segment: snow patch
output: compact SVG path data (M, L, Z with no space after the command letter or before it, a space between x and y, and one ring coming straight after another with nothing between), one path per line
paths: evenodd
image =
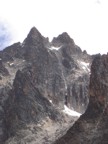
M86 67L90 66L89 65L89 63L82 62L80 63Z
M9 63L9 66L13 66L15 64L13 63Z
M83 70L88 71L90 72L89 65L90 64L82 61L79 61L79 63L81 66Z
M76 117L74 116L80 117L81 115L81 114L75 111L70 109L65 105L64 104L64 108L63 112L71 116L73 116Z
M62 46L58 47L51 46L49 49L51 50L55 50L58 51L61 47Z
M49 100L50 103L52 103L52 100Z

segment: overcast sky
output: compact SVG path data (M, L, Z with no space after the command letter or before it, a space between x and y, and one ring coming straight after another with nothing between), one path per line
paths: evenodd
M76 44L80 46L82 50L86 49L88 53L92 54L97 53L106 53L108 50L108 0L0 0L0 47L4 47L4 46L14 42L20 41L22 42L25 38L30 29L34 26L40 31L43 36L51 38L50 39L50 40L55 36L57 36L63 32L68 32L68 33L74 40Z

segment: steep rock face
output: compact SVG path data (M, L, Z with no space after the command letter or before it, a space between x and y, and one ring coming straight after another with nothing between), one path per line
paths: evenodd
M79 75L79 77L75 78L75 77L71 75L71 77L70 77L72 80L68 86L67 93L67 103L68 107L73 108L71 107L76 108L75 110L81 113L85 112L85 110L87 107L89 102L88 97L88 86L89 78L87 74L81 74L83 75Z
M73 126L74 127L70 128L66 135L64 136L56 142L54 143L57 144L72 144L70 143L78 144L82 143L87 144L107 144L108 142L108 120L107 122L108 116L108 55L102 55L104 56L98 55L96 55L91 68L90 84L89 88L90 100L88 107L86 111L80 118Z
M74 42L67 33L62 33L62 34L52 40L52 45L60 48L59 53L60 53L59 56L60 61L62 64L63 73L65 77L65 83L66 81L65 89L66 87L65 95L66 93L65 97L67 105L71 108L75 108L75 110L81 112L82 114L85 110L88 104L88 89L89 81L90 65L92 61L92 58L84 51L83 53L82 51Z
M43 37L35 27L33 27L30 31L27 37L22 44L22 48L20 48L21 52L23 50L22 54L24 55L22 57L31 65L31 70L30 70L33 83L37 86L40 92L46 97L51 100L55 104L60 107L63 108L67 94L68 92L68 99L71 99L74 94L74 92L72 91L76 91L76 93L79 93L76 97L75 100L77 100L75 107L74 107L76 111L82 112L84 111L88 103L88 99L87 88L89 81L89 71L83 69L80 67L84 67L78 62L81 61L86 61L86 63L91 63L91 59L89 55L88 54L84 54L79 47L75 45L74 41L71 39L67 33L64 33L53 39L53 40L50 44L47 38ZM73 84L78 82L79 77L81 77L82 81L79 85L78 89L75 84ZM80 106L80 101L76 98L79 97L83 97L84 101ZM74 81L70 80L77 75ZM72 101L69 105L71 109L72 107ZM83 91L81 95L80 94L80 91ZM85 81L86 77L88 79ZM73 101L74 104L76 102L74 101Z
M1 143L5 140L6 136L5 138L6 135L4 133L5 128L4 121L5 114L4 109L4 104L8 97L8 93L10 89L10 87L8 86L2 86L4 85L0 86L0 143L3 144Z
M63 101L64 93L64 83L63 79L61 75L61 69L59 66L59 62L57 57L55 53L50 51L49 50L44 43L45 42L45 38L34 28L33 28L28 35L24 42L24 44L23 48L25 49L25 59L28 61L31 68L30 70L31 76L32 82L33 80L34 85L36 85L39 90L44 96L48 98L54 101L52 102L55 103L58 105ZM49 45L49 42L47 42L48 44L46 45ZM30 44L29 42L30 40ZM59 94L59 98L58 96Z
M33 84L30 77L29 70L26 69L26 70L22 72L20 71L17 72L13 86L13 89L10 91L9 98L5 105L5 123L6 127L5 132L5 136L7 133L7 137L15 136L16 132L21 129L25 129L26 125L32 123L33 125L33 123L37 124L40 120L41 121L47 117L55 121L60 121L62 118L58 112L53 108L51 104L47 99L43 97L39 91Z

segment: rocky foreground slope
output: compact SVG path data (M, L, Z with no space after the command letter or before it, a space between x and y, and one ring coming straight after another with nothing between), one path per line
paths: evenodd
M67 129L73 124L79 114L74 112L84 113L85 110L88 104L88 87L89 83L90 67L92 60L91 56L86 53L86 51L82 51L74 42L67 33L63 33L56 38L49 42L48 38L43 37L37 29L34 26L30 31L26 39L22 43L18 42L0 52L0 143L2 144L6 143L7 144L50 144L54 141L61 136L66 133ZM74 117L70 117L69 115L74 115Z
M63 137L56 142L54 143L57 144L108 144L108 55L97 55L94 60L91 69L90 84L89 88L90 100L88 107L86 111L73 126L68 131Z

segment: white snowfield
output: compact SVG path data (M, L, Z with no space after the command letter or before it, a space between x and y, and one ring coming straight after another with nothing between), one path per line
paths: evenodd
M81 114L75 111L70 109L65 105L64 104L64 108L63 112L71 116L77 117L75 116L80 117L81 115Z
M58 47L55 47L53 46L48 49L53 50L54 50L58 51L61 47L62 46Z

